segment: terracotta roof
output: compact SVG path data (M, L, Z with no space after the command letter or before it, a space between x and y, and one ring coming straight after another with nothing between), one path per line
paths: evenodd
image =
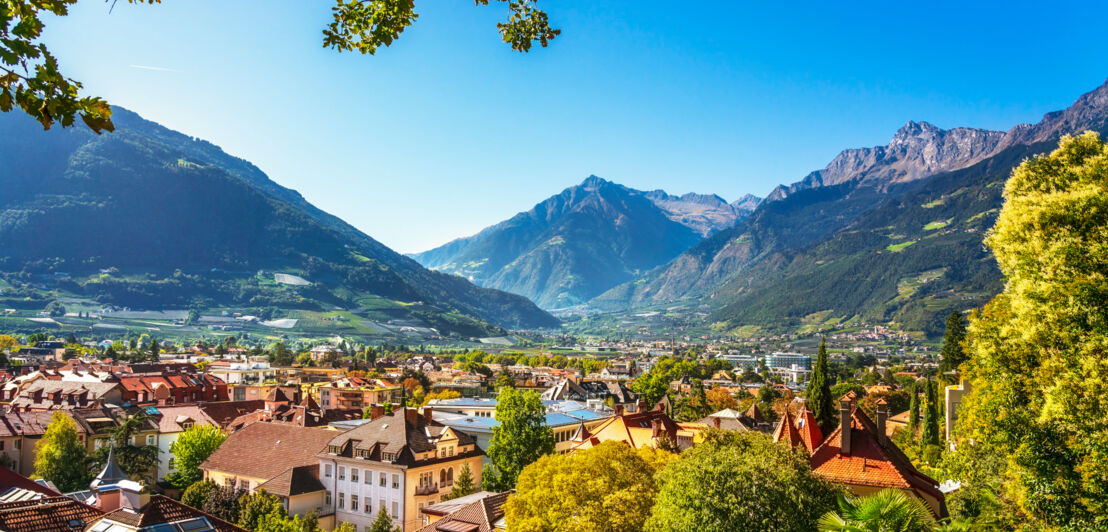
M244 401L229 401L207 402L198 405L209 417L218 423L221 427L225 427L234 419L244 414L264 408L266 402L262 400L246 400Z
M465 506L418 530L418 532L492 532L497 521L504 517L504 504L515 490L488 496Z
M293 467L287 470L258 486L258 489L263 489L271 494L287 497L326 490L319 479L319 468L318 464Z
M188 506L161 495L154 495L145 507L138 512L122 508L104 515L102 519L116 522L133 527L139 528L201 517L205 517L217 532L247 532L246 530L202 511Z
M886 488L911 489L926 493L942 501L944 496L938 489L938 483L915 468L910 461L890 440L886 439L884 444L878 441L876 426L856 404L852 409L850 428L850 455L841 454L842 436L842 426L836 428L815 451L810 459L813 472L833 482L847 484Z
M810 454L823 443L823 434L813 413L805 407L798 415L796 420L797 430L803 443Z
M803 445L803 441L792 420L791 414L786 410L783 416L779 422L773 434L773 442L784 442L792 446Z
M217 471L243 477L271 479L296 466L319 465L315 455L323 450L336 433L330 430L317 428L304 428L286 424L254 423L231 434L202 465L201 469Z
M102 515L100 510L64 496L58 496L49 498L0 504L0 530L7 532L70 532L83 529L89 523Z

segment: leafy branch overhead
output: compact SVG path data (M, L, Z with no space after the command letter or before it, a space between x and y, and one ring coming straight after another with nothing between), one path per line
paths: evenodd
M65 127L72 126L78 117L94 132L113 131L111 106L100 97L80 95L83 84L61 73L56 59L41 40L44 24L39 17L44 14L67 16L69 8L78 0L0 0L0 111L9 112L17 107L37 120L46 130L58 123ZM414 0L335 0L333 11L334 21L324 29L323 45L339 51L357 51L363 54L374 54L379 46L389 46L419 16L414 10ZM522 52L529 51L535 41L546 47L561 31L551 28L546 13L535 7L535 0L493 0L508 3L509 18L497 26L502 37L513 49ZM162 0L128 0L129 3L154 4ZM475 0L475 5L488 5L490 0Z

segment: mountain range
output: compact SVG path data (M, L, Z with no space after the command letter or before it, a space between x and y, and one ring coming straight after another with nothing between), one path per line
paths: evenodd
M1080 97L1070 108L1045 115L1039 123L1018 125L1005 132L966 128L942 129L925 122L907 122L885 146L844 150L827 165L793 184L775 188L750 216L702 241L668 263L591 300L593 306L606 309L627 309L684 302L710 305L712 321L727 328L829 323L859 318L893 322L934 334L941 330L942 316L954 308L975 308L1001 288L1001 276L981 241L1001 206L1003 185L1012 169L1026 158L1052 149L1062 135L1091 130L1103 133L1108 129L1108 83Z
M0 303L22 309L43 297L40 288L79 295L107 304L145 308L207 308L231 306L262 311L266 309L347 309L388 308L389 315L472 336L502 333L504 328L556 327L558 321L523 297L477 286L460 277L428 270L305 200L299 193L273 182L253 164L227 154L214 144L167 129L123 108L114 109L115 132L96 135L83 128L42 130L36 122L18 113L0 114L0 189ZM286 273L308 281L300 286L274 282L274 272ZM54 287L41 281L63 279Z
M412 256L426 267L463 276L480 285L526 296L545 309L557 309L579 305L621 283L635 278L675 257L707 236L733 225L751 212L760 200L748 195L731 204L717 195L689 194L674 196L661 190L639 191L592 175L578 185L570 187L512 218L487 228L476 234Z

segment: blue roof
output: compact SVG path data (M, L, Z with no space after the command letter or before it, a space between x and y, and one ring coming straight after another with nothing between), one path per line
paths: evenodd
M565 415L580 419L581 420L592 420L610 417L610 415L586 409L581 409L563 412Z
M148 406L143 408L148 415L160 415L160 412L156 407L152 406Z

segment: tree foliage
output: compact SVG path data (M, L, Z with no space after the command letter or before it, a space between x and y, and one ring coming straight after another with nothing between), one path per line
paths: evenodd
M523 468L555 450L555 443L552 430L546 423L545 417L546 411L538 393L532 390L522 391L509 387L503 387L498 394L498 400L494 415L499 425L493 427L491 440L487 454L492 464L485 467L481 478L485 490L492 491L505 491L513 488Z
M836 508L837 488L811 473L807 453L800 449L774 443L767 435L755 432L741 432L709 430L704 442L684 452L679 460L668 466L661 474L662 487L644 530L661 532L694 530L703 531L808 531L814 530L818 517Z
M677 456L654 450L638 451L620 442L605 442L593 448L564 455L547 455L525 468L519 478L515 495L507 502L506 515L510 528L521 532L536 531L639 531L648 517L658 489L654 474Z
M986 240L1007 280L1003 292L969 318L968 339L969 363L964 366L973 388L962 403L957 431L962 445L983 445L990 451L984 454L1008 457L1002 476L1006 500L1016 505L1034 529L1100 529L1108 527L1108 429L1104 414L1108 406L1108 276L1108 147L1092 132L1075 137L1065 136L1052 153L1025 161L1012 174L1004 189L1005 204Z
M818 520L818 531L823 532L931 532L934 522L929 510L917 499L897 490L887 489L872 495L863 497L851 497L841 496L838 500L839 510L826 513Z
M257 530L265 517L275 514L287 518L287 514L281 504L280 500L275 496L268 493L264 490L257 490L253 493L242 495L239 504L239 512L236 524L247 530Z
M453 499L469 495L477 491L477 487L474 482L471 468L467 462L462 467L452 489L447 495L443 497L443 500Z
M41 40L44 28L43 15L65 16L76 0L7 0L0 4L0 111L7 112L18 106L48 129L57 122L68 128L79 118L96 133L114 130L111 106L101 98L81 95L82 83L64 76L56 59ZM356 51L363 54L374 54L379 46L389 46L419 16L414 10L414 0L335 0L332 9L333 20L323 31L323 46L340 51ZM550 26L547 13L535 7L536 0L498 0L508 4L508 19L496 25L502 37L515 51L528 52L535 41L545 48L561 31ZM128 0L129 3L160 3L160 0ZM475 5L488 5L489 0L475 0Z
M152 445L134 445L138 432L149 428L149 417L144 410L139 410L134 414L129 416L111 431L108 443L94 452L93 457L97 468L102 468L107 462L109 452L113 452L117 463L121 469L129 478L140 478L152 483L158 462L159 449Z
M958 370L963 362L968 358L964 346L966 332L963 314L954 309L948 316L946 320L946 326L941 354L940 372L944 373Z
M810 409L823 432L828 434L836 422L835 402L831 396L830 381L828 373L828 358L826 346L826 338L821 338L816 364L813 369L808 388L807 407Z
M383 507L381 507L375 520L369 527L368 532L399 532L400 528L393 525L393 521L388 515Z
M936 383L929 378L925 382L925 388L926 402L923 423L923 429L921 437L921 443L923 446L940 445L939 413L938 401L936 387Z
M55 411L38 446L34 466L36 475L50 481L63 492L69 492L87 489L93 477L90 467L90 462L86 448L79 440L76 423L67 415L60 411Z
M193 425L180 434L170 446L170 452L174 458L175 471L167 475L167 481L179 488L186 488L204 477L199 467L222 443L226 439L226 435L217 426L211 425Z

